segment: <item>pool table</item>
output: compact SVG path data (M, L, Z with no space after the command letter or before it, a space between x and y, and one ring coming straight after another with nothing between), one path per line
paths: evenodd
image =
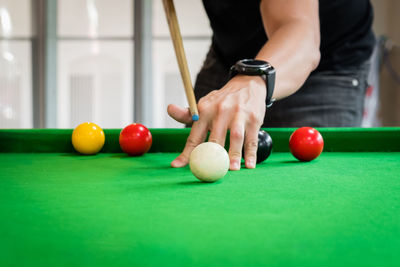
M202 183L193 176L188 167L176 169L170 167L170 163L182 149L189 133L189 129L152 129L153 143L150 152L140 157L131 157L121 152L118 142L120 129L105 129L106 143L99 155L86 156L77 154L71 144L72 129L0 130L0 266L245 266L366 266L400 266L400 128L319 128L325 142L324 153L312 162L299 162L289 153L288 140L294 129L267 129L274 142L274 149L270 157L254 169L231 171L220 181L213 183Z

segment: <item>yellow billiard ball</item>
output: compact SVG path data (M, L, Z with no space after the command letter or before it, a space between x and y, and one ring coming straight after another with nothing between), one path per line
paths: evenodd
M102 148L105 142L105 136L103 130L97 125L90 122L86 122L81 124L75 128L72 134L72 144L76 151L80 152L78 153L89 155L98 153Z

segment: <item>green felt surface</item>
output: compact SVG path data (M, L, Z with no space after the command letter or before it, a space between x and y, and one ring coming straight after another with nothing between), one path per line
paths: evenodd
M222 181L211 184L200 183L193 177L188 168L171 169L169 163L177 153L153 153L137 158L128 157L123 154L101 154L94 156L81 156L70 153L0 153L0 266L178 266L257 266L261 265L282 266L400 266L400 152L348 153L323 153L317 160L307 163L298 162L288 153L275 153L267 161L253 170L230 171Z

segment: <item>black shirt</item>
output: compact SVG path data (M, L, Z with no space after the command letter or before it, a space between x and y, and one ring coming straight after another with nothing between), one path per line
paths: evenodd
M369 0L319 0L319 8L321 39L320 49L321 55L321 59L317 70L332 70L344 67L356 67L368 59L372 52L375 40L371 28L373 17L373 11ZM217 54L225 65L228 67L232 65L238 60L246 58L254 58L258 52L267 41L267 37L264 29L260 12L260 0L203 0L203 2L213 30L212 45Z

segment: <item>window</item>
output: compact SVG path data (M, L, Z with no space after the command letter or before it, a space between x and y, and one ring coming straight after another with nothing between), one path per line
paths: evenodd
M58 40L57 55L58 61L57 70L58 84L57 97L57 127L72 128L85 121L95 122L105 128L120 128L133 121L133 24L133 3L129 0L58 0Z
M162 1L154 1L153 8L153 63L154 87L156 98L154 99L155 103L154 127L183 127L183 125L170 118L166 112L167 105L171 103L184 107L188 105L176 59L162 3ZM192 82L194 84L197 73L200 69L211 42L211 32L207 18L201 1L195 0L175 0L174 2L180 27Z
M31 58L32 40L33 34L31 18L31 4L30 0L3 0L0 4L0 128L31 128L33 124L32 105L32 67Z
M95 122L104 128L121 128L139 118L145 114L147 127L184 127L167 116L166 108L169 103L188 106L161 0L1 0L0 5L0 128L30 128L34 127L61 128L72 128L85 121ZM189 67L193 83L208 50L211 38L211 31L201 1L195 0L174 0L181 29ZM151 48L147 53L140 54L140 58L148 64L146 71L140 66L134 54L135 45L148 37ZM147 5L142 17L135 17L134 7L139 3ZM135 23L139 25L150 24L139 37L134 35ZM152 82L135 88L135 76L148 79ZM141 98L136 100L143 107L135 106L135 99L137 95L145 95L150 99L150 103L141 103ZM134 66L141 67L135 73ZM135 111L140 108L142 115Z

